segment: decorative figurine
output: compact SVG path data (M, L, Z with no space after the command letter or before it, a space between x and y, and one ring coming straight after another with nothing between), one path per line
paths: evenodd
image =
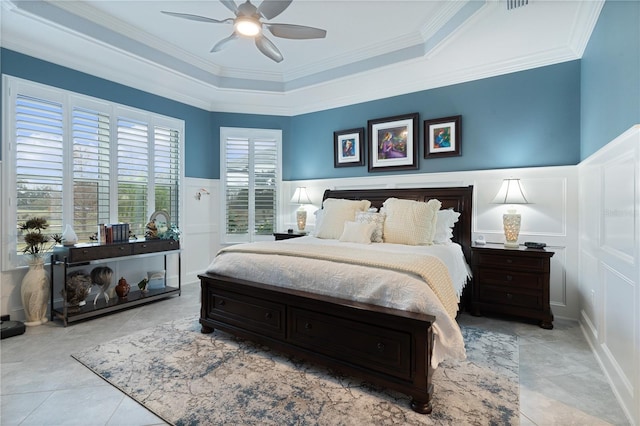
M145 238L150 239L158 239L158 229L156 225L155 219L154 219L149 222L146 224Z
M109 298L107 291L110 285L113 272L111 268L105 266L103 267L98 267L94 268L91 272L91 278L93 283L99 287L99 291L94 300L94 305L96 304L98 299L100 295L103 295L106 303L108 304Z
M149 282L149 279L145 277L137 284L138 287L142 293L147 293L148 291L147 287Z
M84 306L86 303L85 299L89 294L93 285L91 276L82 271L76 271L68 274L66 282L66 291L64 287L60 293L66 300L69 306L77 308Z

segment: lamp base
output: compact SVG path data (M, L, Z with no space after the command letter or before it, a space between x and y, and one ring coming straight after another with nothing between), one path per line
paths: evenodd
M303 206L302 206L297 210L296 211L296 219L299 232L304 232L304 230L306 226L307 213Z
M520 230L521 222L521 215L513 209L509 209L507 213L503 214L503 224L505 236L505 240L504 247L511 248L515 248L519 247L518 238Z

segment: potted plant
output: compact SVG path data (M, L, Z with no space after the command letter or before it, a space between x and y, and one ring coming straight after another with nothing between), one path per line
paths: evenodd
M19 227L23 234L24 241L26 245L22 252L29 257L29 269L22 281L21 288L21 296L26 320L24 325L31 326L39 325L47 322L47 308L49 300L49 278L44 266L44 256L57 244L62 243L62 238L59 234L47 235L43 233L49 226L45 218L35 217L29 219Z

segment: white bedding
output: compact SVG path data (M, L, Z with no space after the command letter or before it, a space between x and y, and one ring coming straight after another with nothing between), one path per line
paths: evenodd
M207 272L316 293L415 312L430 314L437 318L433 326L435 340L432 361L434 369L444 359L465 359L465 351L462 336L456 321L447 314L442 304L428 285L417 275L378 268L299 257L228 252L218 254L207 268ZM423 246L408 246L388 243L364 244L350 243L307 236L278 242L278 244L314 244L326 246L330 250L331 246L351 247L355 250L375 250L396 253L415 253L436 256L445 264L450 274L457 295L460 295L469 275L469 270L458 244Z

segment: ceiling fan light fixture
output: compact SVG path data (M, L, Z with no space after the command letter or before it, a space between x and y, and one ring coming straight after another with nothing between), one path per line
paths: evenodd
M241 35L251 37L258 35L261 31L261 25L259 21L250 17L238 17L235 22L234 27L237 32Z

